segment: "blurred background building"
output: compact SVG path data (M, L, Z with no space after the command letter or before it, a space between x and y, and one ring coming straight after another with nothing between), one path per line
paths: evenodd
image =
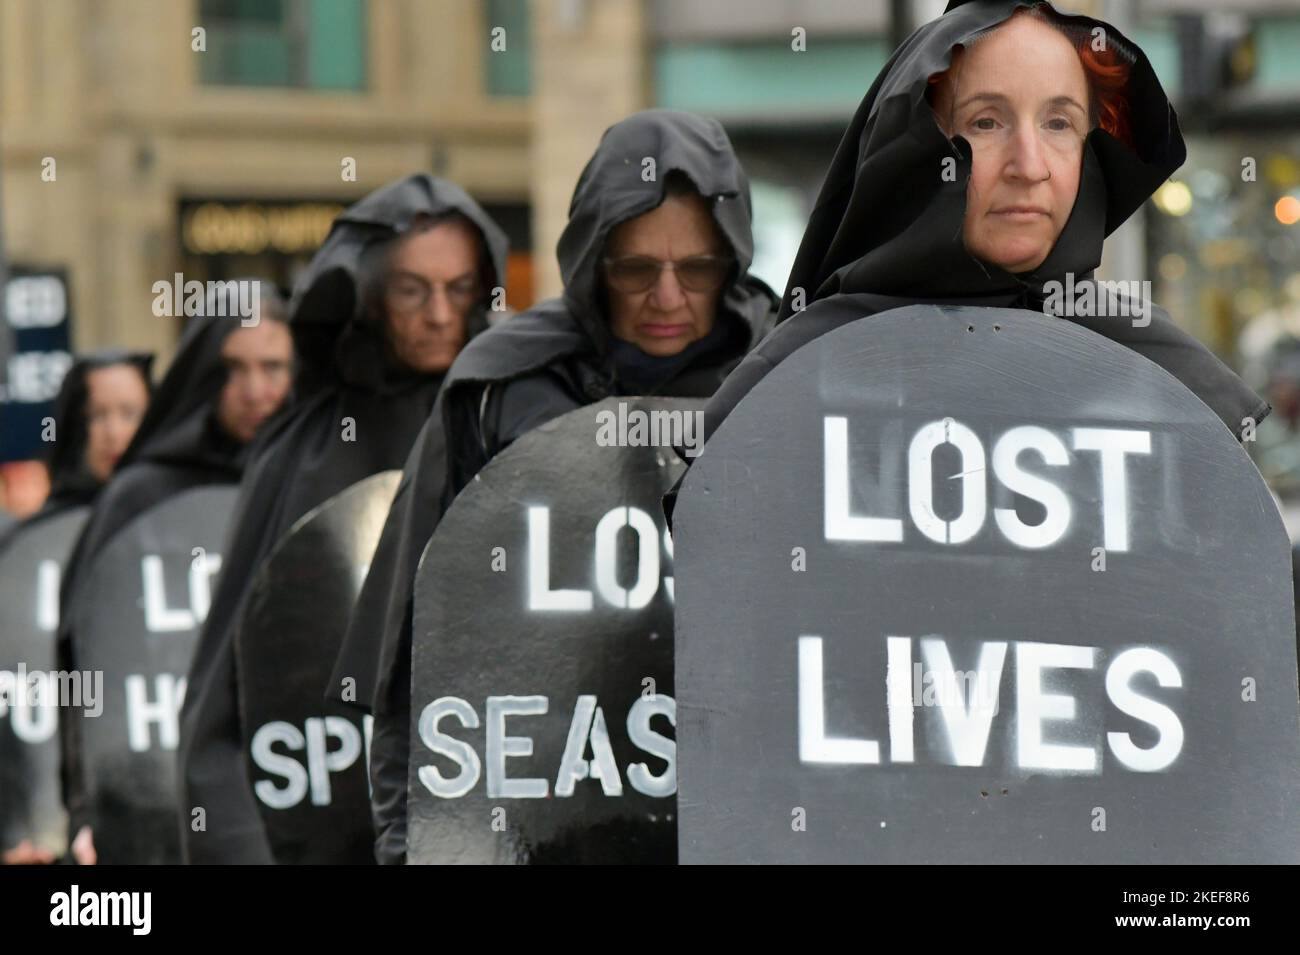
M0 174L5 248L14 264L64 277L74 346L128 345L170 354L178 328L151 315L152 283L181 271L187 278L263 277L288 290L341 207L393 178L421 169L456 180L480 199L511 235L508 301L517 308L560 290L553 253L576 178L604 128L638 108L659 105L715 116L726 125L752 178L756 213L757 272L781 290L827 164L854 109L901 38L943 10L944 0L299 0L4 0L0 5ZM1300 93L1300 0L1065 0L1058 6L1108 18L1143 47L1177 106L1189 144L1189 162L1141 214L1108 241L1102 277L1152 279L1156 301L1272 398L1277 409L1252 450L1275 488L1300 493Z

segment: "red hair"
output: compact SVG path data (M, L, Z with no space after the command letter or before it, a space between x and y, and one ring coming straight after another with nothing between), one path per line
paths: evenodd
M1130 148L1135 149L1128 101L1126 91L1131 72L1130 64L1118 51L1115 43L1103 43L1103 50L1094 49L1094 35L1083 29L1066 29L1035 7L1016 12L1035 16L1057 29L1074 47L1080 59L1091 98L1090 121ZM935 87L951 72L951 65L949 69L929 77L926 94L931 103ZM960 44L954 51L952 64L965 49Z
M1130 74L1130 67L1118 54L1111 44L1099 51L1093 48L1091 38L1076 39L1076 45L1094 103L1093 107L1097 116L1097 125L1125 145L1134 148L1128 101L1125 93Z

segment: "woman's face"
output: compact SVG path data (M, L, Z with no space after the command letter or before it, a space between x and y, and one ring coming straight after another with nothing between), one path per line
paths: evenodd
M292 380L293 343L291 334L284 322L263 319L255 325L237 328L228 335L221 350L221 359L228 375L218 398L216 416L219 426L230 436L242 443L251 442L259 429L279 408L287 396Z
M87 393L86 407L87 423L86 467L98 481L106 481L135 434L149 403L148 389L139 371L133 365L119 364L91 370L86 375Z
M650 356L662 357L674 356L710 332L729 266L725 243L704 199L697 195L667 197L656 209L618 225L611 233L605 250L610 329L615 337L634 344ZM638 281L644 271L646 282Z
M1034 270L1046 259L1071 213L1079 188L1084 140L1089 130L1089 90L1078 52L1061 33L1031 16L1016 16L968 50L956 50L952 67L937 86L934 108L947 136L961 135L972 144L972 165L963 230L965 247L977 258L1015 273Z

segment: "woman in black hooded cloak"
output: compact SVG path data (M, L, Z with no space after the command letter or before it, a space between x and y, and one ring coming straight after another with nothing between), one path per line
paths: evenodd
M378 189L341 213L297 288L290 319L300 363L295 382L295 408L261 441L242 485L223 567L195 656L182 711L179 774L183 807L205 807L207 827L195 832L186 811L180 821L185 860L192 863L268 863L273 861L247 770L234 642L256 571L278 541L300 517L335 494L371 475L402 466L443 382L444 373L465 340L486 327L487 306L504 279L506 236L473 199L455 184L418 173Z
M490 459L520 435L561 414L613 395L707 397L771 326L775 302L770 289L748 272L753 255L749 185L725 132L718 122L665 109L637 113L608 129L578 181L557 251L565 293L495 327L460 355L410 457L353 618L327 695L334 700L344 680L355 680L357 703L372 705L375 719L371 748L372 799L379 833L375 855L386 864L405 859L412 597L415 571L421 552L454 497ZM667 240L678 285L668 279L659 240Z
M26 520L0 530L0 555L11 547L22 549L26 533L55 517L92 504L129 445L148 408L151 389L152 354L106 349L77 358L65 375L55 402L51 448L46 461L51 487L43 506ZM51 862L55 859L48 849L38 849L25 839L15 846L1 845L0 863ZM18 742L6 732L0 740L0 761L13 759L18 766L24 762L21 756L7 749ZM1 804L8 794L0 794Z
M144 416L150 400L152 354L106 349L77 358L66 373L55 401L53 418L54 436L46 461L50 484L49 496L37 512L0 535L0 548L5 546L9 535L23 527L93 501L116 466ZM94 372L126 371L125 379L97 402L92 389ZM106 419L106 434L97 440L92 434L93 419Z
M57 513L64 509L91 503L118 464L147 410L152 387L151 374L153 355L112 349L104 349L77 359L66 374L55 403L55 437L47 462L51 483L49 496L38 515ZM133 389L123 381L123 393L117 401L118 407L103 407L109 402L96 402L95 383L102 377L95 373L121 369L139 378L143 389ZM101 419L118 418L121 436L111 435L98 441L94 433Z
M861 103L832 161L790 276L777 328L736 370L705 408L705 431L708 436L763 376L802 345L850 321L914 303L1047 309L1057 284L1092 282L1104 242L1187 158L1176 115L1142 50L1112 26L1090 17L1059 14L1050 4L1025 0L954 0L941 17L915 31L892 56ZM1156 305L1137 323L1132 302L1094 315L1068 315L1068 319L1126 346L1166 369L1208 405L1239 438L1270 411L1269 405Z
M263 293L258 309L264 329L246 329L235 319L220 317L194 317L185 330L176 355L158 387L148 411L107 486L100 495L69 560L60 589L60 624L57 652L61 671L78 671L78 637L72 626L82 584L96 559L119 531L144 511L197 486L237 483L247 460L251 431L274 414L287 396L291 356L281 305L271 293ZM79 861L93 861L94 808L88 803L82 778L81 709L66 708L59 721L65 794L74 857ZM255 373L268 376L251 407L239 401L236 389L227 388L236 354L259 366ZM249 349L234 353L227 347L233 335L244 330Z

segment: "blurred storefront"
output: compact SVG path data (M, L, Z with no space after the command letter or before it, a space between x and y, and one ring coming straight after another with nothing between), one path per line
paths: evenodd
M198 279L258 276L288 289L342 207L389 180L420 170L456 179L500 219L513 244L508 299L513 308L529 305L534 297L532 213L533 197L530 8L526 0L463 3L456 0L8 0L0 6L0 129L8 246L12 257L67 268L78 318L73 338L78 348L125 344L169 355L178 327L151 314L152 283L179 271ZM498 49L490 46L494 27L505 31Z
M299 271L305 266L328 232L331 222L344 207L335 201L262 202L243 199L204 199L182 198L180 202L181 272L200 281L229 279L247 275L258 275L274 281L281 289L291 287Z
M340 202L319 198L302 198L295 201L183 197L179 200L180 270L186 277L205 281L257 276L273 282L282 290L289 291L329 231L332 221L345 207ZM525 308L532 300L532 256L527 250L530 243L530 217L527 203L484 202L484 208L508 232L512 249L507 268L507 304L514 309Z
M1300 497L1300 206L1300 18L1300 4L1245 0L1229 5L1192 0L1148 0L1146 30L1162 38L1162 80L1172 92L1188 142L1188 162L1155 196L1148 222L1146 245L1154 296L1185 327L1216 352L1271 401L1274 411L1247 446L1270 485L1286 501Z

